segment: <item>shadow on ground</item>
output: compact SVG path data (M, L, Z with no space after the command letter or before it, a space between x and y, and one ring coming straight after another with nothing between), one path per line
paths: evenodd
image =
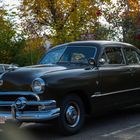
M61 139L68 140L66 139L75 140L82 139L82 140L86 139L86 140L90 139L101 140L107 140L103 137L102 136L111 132L119 130L130 126L138 124L140 121L140 106L135 106L137 107L129 108L127 109L114 112L99 117L87 118L86 121L85 125L79 133L73 136L65 137L60 134L58 126L55 124L23 124L21 128L19 129L18 129L12 125L7 125L9 126L2 127L2 132L0 132L0 140L47 140Z

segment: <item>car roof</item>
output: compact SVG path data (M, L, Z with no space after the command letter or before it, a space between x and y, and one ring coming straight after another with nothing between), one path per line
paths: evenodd
M87 44L85 45L89 44L90 46L90 44L101 47L101 48L106 46L107 45L121 45L121 46L134 47L132 44L122 42L114 41L100 40L91 40L89 41L79 41L71 42L63 44L58 45L49 49L49 51L59 47L66 46L76 45L80 45L84 44L82 45ZM119 46L117 46L119 47L121 47Z
M134 46L131 44L122 42L114 41L98 40L91 40L89 41L77 41L63 44L57 46L57 47L65 45L69 45L82 44L92 44L100 46L109 45L118 45L116 44L128 46Z
M134 46L128 43L120 42L116 41L112 41L100 40L92 40L90 41L78 41L67 43L68 45L73 44L89 44L87 43L92 44L94 44L102 46L105 45L114 45L112 44L116 45L114 44L118 45L117 44L128 46Z

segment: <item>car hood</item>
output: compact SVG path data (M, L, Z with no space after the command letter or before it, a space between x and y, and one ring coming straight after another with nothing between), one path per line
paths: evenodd
M22 75L22 73L25 77L25 74L32 75L33 77L36 76L34 77L39 77L44 74L50 73L51 72L60 71L68 69L67 67L54 65L32 65L34 66L30 66L18 68L13 71L11 71L8 73L6 74L11 74L9 73L13 74L17 74L18 76L18 74Z
M45 74L51 73L52 72L61 71L69 69L69 68L64 66L50 65L32 65L34 66L20 67L14 70L8 72L4 74L1 78L3 80L3 84L4 85L0 86L0 91L12 91L31 90L31 84L34 79L38 77L40 77Z

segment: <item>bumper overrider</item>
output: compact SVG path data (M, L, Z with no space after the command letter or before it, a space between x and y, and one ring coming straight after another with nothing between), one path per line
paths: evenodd
M24 97L20 97L15 101L0 101L0 107L11 107L11 111L10 112L6 111L0 111L0 123L5 123L6 121L13 120L23 122L40 122L44 121L51 120L58 117L60 113L60 108L57 108L56 106L56 102L55 100L39 101L26 101L28 100ZM28 107L29 107L33 108L34 106L38 108L37 109L36 111L30 111L24 109Z

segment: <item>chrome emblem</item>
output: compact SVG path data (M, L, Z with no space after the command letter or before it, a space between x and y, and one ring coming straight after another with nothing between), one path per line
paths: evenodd
M3 84L3 80L0 80L0 86L4 85Z
M16 109L24 109L25 108L27 103L27 99L25 97L21 97L19 98L15 101L15 105Z

